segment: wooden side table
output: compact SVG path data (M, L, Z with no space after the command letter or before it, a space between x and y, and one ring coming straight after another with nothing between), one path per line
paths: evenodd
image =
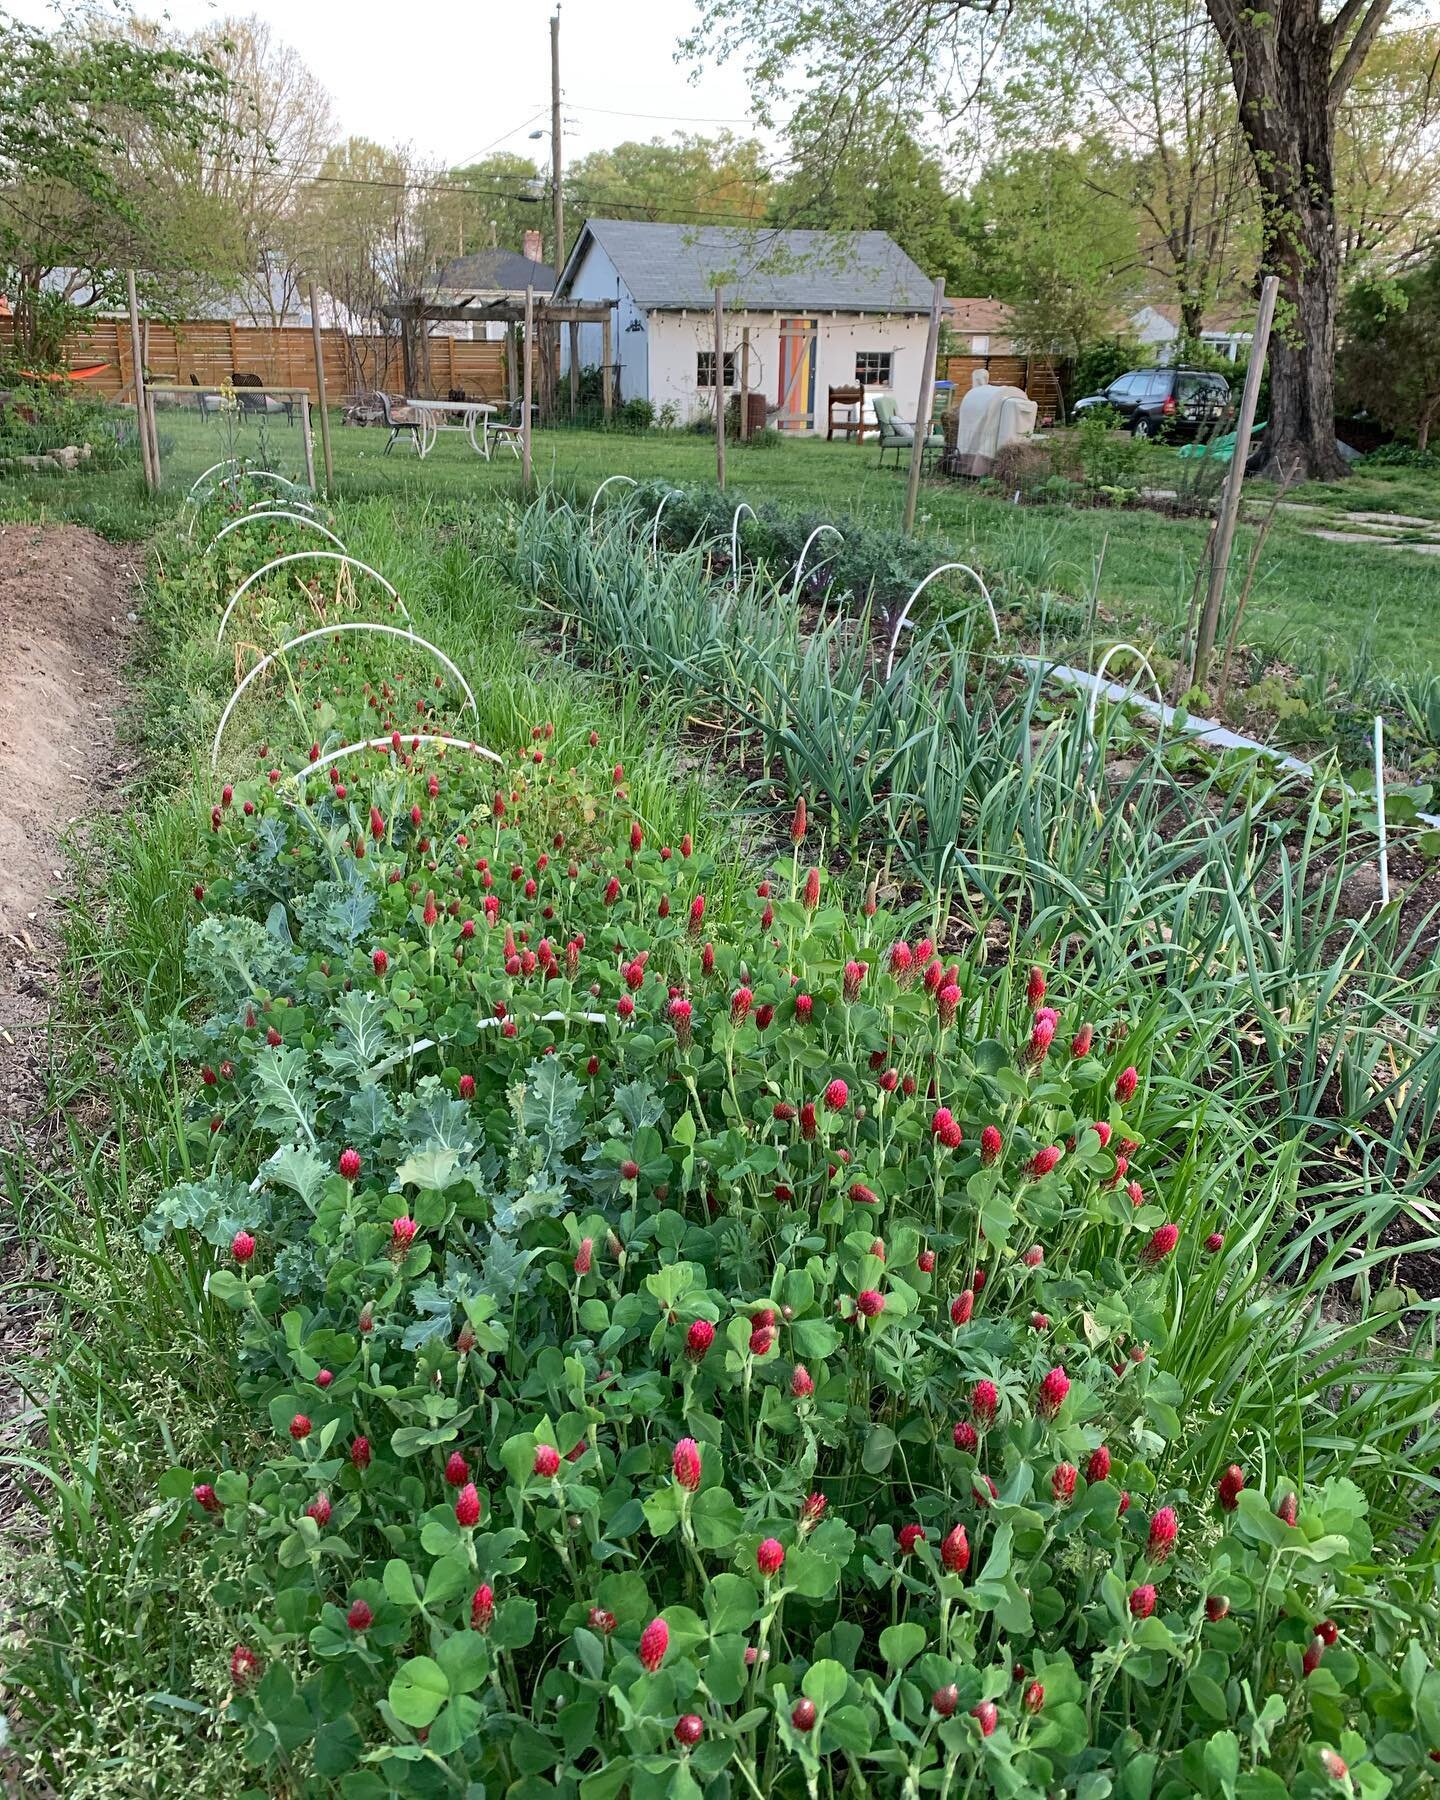
M853 436L862 446L867 430L878 430L878 426L870 426L864 418L864 385L858 384L853 386L829 387L828 394L827 440L831 441L838 430L847 440ZM855 418L836 418L837 408L856 408Z

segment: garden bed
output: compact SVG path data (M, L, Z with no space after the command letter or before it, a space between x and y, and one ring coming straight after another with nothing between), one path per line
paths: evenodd
M1325 988L1327 920L1253 855L1264 797L1246 783L1178 789L1145 739L1102 711L1097 768L1074 717L1017 679L982 703L963 660L945 666L948 727L922 794L882 736L869 774L841 732L827 761L814 735L847 665L806 651L767 715L750 690L723 701L750 758L808 804L758 816L719 771L704 789L676 775L695 668L733 642L704 626L713 595L664 569L670 613L643 610L637 570L607 564L595 592L623 588L646 631L598 637L585 542L521 545L549 605L585 621L588 674L513 637L528 593L505 604L509 527L406 530L357 508L331 521L355 552L396 577L423 638L486 650L474 709L422 653L353 636L302 648L234 714L203 792L184 781L125 852L103 998L126 1046L111 1079L136 1121L129 1186L110 1157L88 1161L105 1251L56 1250L86 1281L63 1376L46 1398L59 1565L45 1574L35 1639L10 1661L29 1754L66 1793L231 1785L345 1799L492 1789L520 1800L1065 1792L1098 1778L1126 1794L1299 1793L1421 1791L1440 1726L1428 1495L1440 1441L1431 1415L1433 1310L1397 1290L1376 1238L1405 1208L1406 1113L1392 1143L1365 1122L1398 1052L1401 1115L1434 1065L1371 924L1356 928L1338 988ZM205 561L208 519L165 548L148 593L157 744L205 742L237 673L315 618L351 621L351 602L278 573L249 595L230 647L213 647L236 539ZM1345 1046L1346 1136L1366 1144L1365 1180L1310 1186L1335 1039ZM876 856L875 820L897 796L939 819L967 859L956 872L928 863L940 826ZM1155 828L1180 803L1204 819L1186 840ZM503 763L425 739L474 733ZM1300 827L1344 839L1343 807ZM1105 787L1109 748L1136 767ZM967 927L937 951L936 915Z

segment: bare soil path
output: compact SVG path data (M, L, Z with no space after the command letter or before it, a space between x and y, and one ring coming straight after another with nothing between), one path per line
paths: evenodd
M59 961L57 907L64 890L65 860L60 843L68 831L115 804L124 769L118 765L114 738L140 547L114 544L81 527L0 525L0 1138L31 1121L45 1095L50 997Z

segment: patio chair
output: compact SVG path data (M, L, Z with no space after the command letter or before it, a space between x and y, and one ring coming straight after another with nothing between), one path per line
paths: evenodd
M421 449L420 437L421 421L419 413L382 390L376 393L380 404L384 424L391 429L383 454L388 454L397 438L408 432L412 443L418 455Z
M523 417L523 402L513 402L510 407L510 416L508 420L501 420L496 416L486 420L485 429L487 440L494 440L497 445L508 445L517 460L522 460L521 442L523 435L522 421ZM535 409L532 402L532 423Z
M224 404L222 396L217 393L202 392L196 395L202 420L219 414ZM199 388L200 384L196 373L192 370L189 376L191 387Z
M264 383L258 374L232 371L231 384L236 391L242 413L269 415L283 412L293 427L294 421L294 400L288 396L282 398L265 393L248 393L243 390L262 388Z
M880 467L888 450L895 451L897 468L900 464L902 451L908 457L914 445L914 426L897 416L897 403L893 396L874 396L872 403L880 434ZM933 430L924 439L923 448L925 452L938 451L944 448L943 431Z

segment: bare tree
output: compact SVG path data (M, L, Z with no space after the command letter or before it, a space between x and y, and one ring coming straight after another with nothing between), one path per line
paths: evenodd
M425 163L409 148L392 148L354 137L332 150L306 192L298 239L302 253L329 296L334 313L330 322L346 331L355 386L377 386L386 376L372 350L375 337L398 337L404 356L407 385L425 376L425 340L402 335L388 309L412 299L433 284L439 260L456 236L459 199L440 170Z

